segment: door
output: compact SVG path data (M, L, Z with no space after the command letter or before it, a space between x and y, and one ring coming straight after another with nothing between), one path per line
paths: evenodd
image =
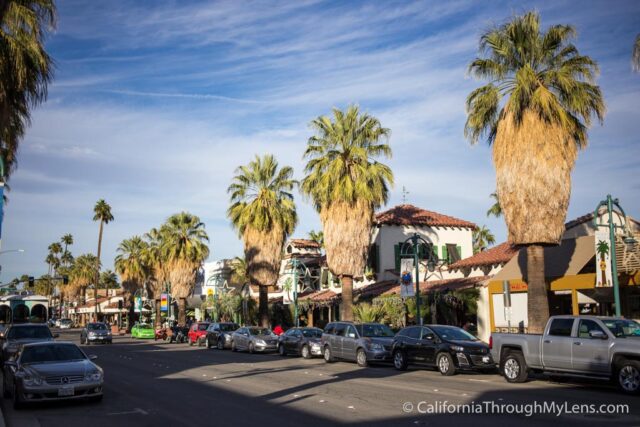
M236 342L235 344L237 349L245 349L246 347L246 341L248 333L247 329L244 328L240 330L236 336Z
M282 345L284 346L285 350L289 352L293 350L293 344L295 337L295 333L300 331L294 330L288 330L282 337Z
M543 335L542 352L543 368L551 370L572 370L572 348L573 344L572 331L574 323L574 318L556 318L552 320L547 335Z
M356 360L356 352L357 342L358 336L355 327L352 325L347 325L344 331L344 336L342 339L342 357L349 360Z
M588 319L580 319L577 334L573 341L572 352L572 364L574 370L586 373L595 374L608 374L610 370L609 355L609 349L612 342L606 332L596 321ZM590 334L593 331L602 333L606 339L598 338L592 338Z
M347 325L343 323L336 323L334 331L330 338L331 346L331 350L334 356L334 357L343 358L342 346L343 336L346 330Z
M405 332L401 339L404 345L403 347L405 351L408 362L419 362L418 353L417 355L418 348L418 344L420 337L420 327L409 327Z
M436 348L437 344L435 340L436 336L434 332L430 329L424 326L421 330L421 336L418 344L417 357L420 362L423 363L435 365L435 360Z

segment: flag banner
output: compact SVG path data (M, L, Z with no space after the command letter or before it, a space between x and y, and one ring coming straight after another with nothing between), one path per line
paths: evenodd
M411 297L415 296L415 292L412 273L415 269L414 260L412 259L402 259L401 262L400 293L402 298Z
M595 235L596 272L596 287L608 287L612 286L611 252L611 244L609 230L596 230Z

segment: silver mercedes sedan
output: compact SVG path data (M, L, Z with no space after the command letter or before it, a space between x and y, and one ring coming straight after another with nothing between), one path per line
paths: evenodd
M93 362L97 357L93 355L88 356L76 345L70 342L38 342L24 345L4 363L3 378L3 397L8 398L13 398L13 406L18 409L28 402L39 402L55 400L80 399L86 399L100 401L103 395L103 370Z

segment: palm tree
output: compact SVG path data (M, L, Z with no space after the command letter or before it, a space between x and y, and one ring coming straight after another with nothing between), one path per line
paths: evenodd
M64 246L64 250L63 248L61 260L63 264L68 266L73 260L72 254L68 251L68 247L74 243L73 236L70 234L66 234L61 237L61 242Z
M292 179L293 169L287 166L280 168L276 159L271 154L261 157L257 156L248 165L238 167L232 182L227 191L230 195L230 205L227 214L244 243L244 252L247 268L247 272L251 285L259 285L259 315L262 326L269 327L268 298L268 289L277 283L284 242L293 231L297 223L296 207L291 192L298 183Z
M53 0L0 0L0 7L0 80L0 165L4 166L1 178L6 181L15 167L18 146L30 121L31 109L45 100L47 95L47 87L53 76L53 64L44 47L46 34L55 27L56 17L56 10Z
M96 277L96 271L99 265L99 262L94 254L84 254L76 257L69 279L69 296L76 296L81 293L83 300L86 298L86 289L90 284L95 283L94 281Z
M308 234L310 240L311 240L319 244L321 248L324 247L324 234L322 230L316 232L315 230L311 230Z
M54 274L57 269L60 266L61 262L59 255L62 251L62 246L57 242L53 242L55 243L50 244L48 248L49 253L44 261L49 265L49 271L48 273L50 276Z
M231 263L231 275L230 279L231 283L241 286L249 282L249 277L247 271L247 264L245 258L241 257L235 257Z
M632 66L634 71L639 72L640 72L640 35L639 33L636 37L633 48L632 59Z
M485 250L489 246L495 243L495 237L487 227L483 225L482 227L474 229L473 234L473 250L474 254Z
M99 199L94 208L94 214L93 221L99 221L99 236L97 252L97 260L98 264L100 263L101 251L102 240L103 234L103 229L104 225L114 220L114 218L111 212L111 207L106 203L104 199ZM99 266L96 272L95 283L99 283ZM97 296L96 298L96 322L97 320ZM105 292L108 296L108 287Z
M166 263L162 255L163 238L159 229L153 228L144 236L147 243L147 248L145 252L145 263L149 269L149 274L147 280L147 287L150 297L154 299L155 311L155 325L158 329L161 325L161 294L167 289L165 288L167 275L166 270Z
M197 271L209 255L209 249L206 243L209 239L202 223L198 217L186 212L172 215L161 228L162 241L161 254L166 263L166 267L171 286L172 297L178 300L178 323L184 326L186 322L186 298L192 294L195 284Z
M467 98L467 118L464 135L474 143L484 136L493 147L493 160L496 167L497 193L507 226L510 243L527 247L529 332L541 333L549 314L544 268L543 245L558 244L563 233L571 185L571 173L579 150L587 145L587 129L591 124L593 115L603 121L605 109L603 97L599 87L594 83L598 68L596 62L589 57L580 55L576 47L568 41L575 35L574 27L567 25L554 25L545 32L541 32L539 15L535 12L529 12L482 34L480 41L480 51L483 56L470 63L469 71L478 77L491 80L488 84L473 91Z
M114 271L110 270L106 270L100 273L100 278L99 287L105 289L114 288L114 289L119 287L118 276Z
M131 328L134 316L134 293L143 286L148 274L148 268L146 262L146 253L148 245L140 236L134 236L130 238L123 240L117 248L117 254L114 264L116 271L120 276L123 289L125 293L129 308L128 321L128 327Z
M353 279L363 276L369 249L374 210L387 202L389 185L393 183L393 174L390 168L376 160L381 156L390 158L392 153L389 144L380 141L389 136L390 130L382 127L378 119L360 111L357 106L350 106L345 113L338 109L333 109L333 119L323 115L310 123L316 134L310 138L304 156L308 160L305 170L307 174L302 183L302 192L312 199L319 213L323 228L325 249L329 268L333 275L342 279L342 320L353 320Z
M487 217L492 216L498 218L502 216L502 209L496 192L490 194L490 197L494 199L494 202L490 209L487 211L486 215Z

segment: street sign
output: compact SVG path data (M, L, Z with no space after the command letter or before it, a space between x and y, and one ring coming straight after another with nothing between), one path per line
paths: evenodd
M136 297L135 298L135 312L142 312L142 298L138 296Z

